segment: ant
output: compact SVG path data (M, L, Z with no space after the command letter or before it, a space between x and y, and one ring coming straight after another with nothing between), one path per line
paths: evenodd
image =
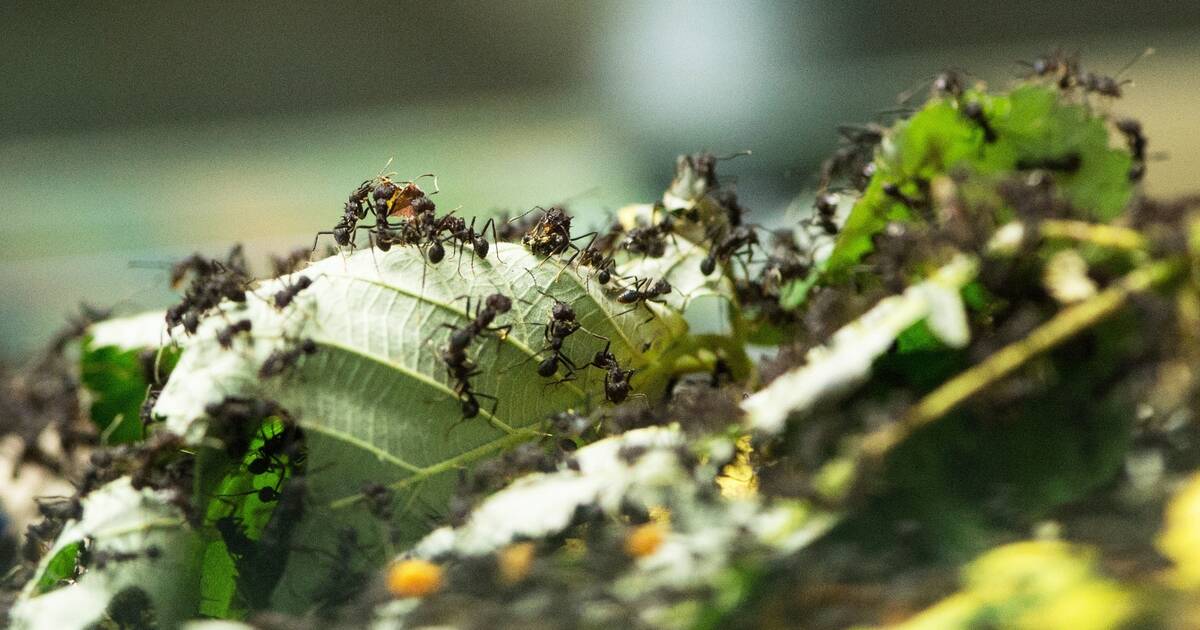
M921 205L918 200L905 194L896 183L887 183L882 186L882 191L888 196L911 208L917 208Z
M231 349L233 344L234 338L237 334L242 333L248 334L252 328L252 322L248 319L242 319L225 327L217 333L216 338L220 346L225 349ZM156 399L158 394L155 394Z
M666 237L673 233L674 225L674 217L668 213L664 213L663 218L657 223L647 226L642 226L631 229L622 244L623 248L633 254L640 254L645 257L660 258L665 254L666 246Z
M996 132L989 122L983 109L982 104L977 101L972 101L963 105L962 110L963 115L980 127L983 132L985 143L991 144L996 141L997 137Z
M538 221L522 238L522 244L535 254L541 256L549 256L564 253L568 248L580 251L573 241L590 236L594 236L594 233L582 235L574 238L571 237L571 225L572 217L561 206L552 206L546 210Z
M590 365L605 371L605 393L606 399L614 404L618 404L626 400L631 390L630 379L635 372L633 369L623 370L610 350L610 343L606 343L605 348L596 353Z
M312 285L313 281L309 276L300 276L296 281L285 286L274 295L274 307L278 310L282 310L288 307L294 300L298 294Z
M1079 72L1078 55L1066 56L1063 50L1059 49L1039 57L1030 62L1020 61L1019 63L1029 68L1030 72L1029 77L1037 77L1041 78L1054 77L1060 90L1067 90L1075 85Z
M835 221L835 217L838 210L839 198L837 194L833 193L825 193L823 194L818 194L814 202L815 218L819 226L829 235L836 235L838 231L838 227Z
M839 146L831 156L821 164L817 190L826 192L835 178L848 177L856 188L861 188L870 177L864 170L873 164L872 159L875 147L882 142L885 132L883 127L874 123L854 126L846 125L839 126Z
M487 296L481 305L477 305L473 320L463 327L459 327L448 324L442 324L451 330L446 348L442 352L442 358L446 365L448 375L454 382L453 389L460 401L464 420L476 417L481 409L477 398L487 398L499 403L496 397L476 392L471 387L470 378L478 374L477 365L468 356L466 350L477 337L489 333L495 334L501 339L511 330L511 325L493 327L492 324L497 316L511 311L512 303L510 298L499 293ZM470 308L470 299L468 298L468 311ZM494 416L495 403L492 412Z
M304 339L292 347L276 349L269 355L260 368L258 373L260 378L270 378L281 374L298 363L302 356L315 354L318 349L316 342L311 339Z
M617 245L617 238L623 232L623 228L619 222L615 222L605 233L593 235L592 239L586 247L572 256L578 258L577 267L584 265L594 268L598 283L602 286L607 284L611 279L614 266L613 253Z
M618 303L627 305L632 304L631 308L617 315L618 317L635 309L639 306L646 306L647 302L663 303L657 298L671 293L673 289L665 277L654 280L647 278L640 279L633 277L634 282L619 293L616 299ZM654 315L651 311L652 319Z
M745 225L740 225L735 227L730 231L718 242L713 238L713 245L709 252L699 265L703 275L709 275L715 270L717 261L724 263L745 247L745 253L749 254L754 246L759 244L757 233L753 227Z
M165 318L169 328L182 325L187 334L194 334L198 329L201 318L225 300L244 304L251 276L240 246L233 246L225 261L204 258L198 254L194 254L173 265L171 272L171 286L178 287L187 277L191 279L182 301L167 310Z
M545 327L544 338L548 345L545 349L551 351L551 355L538 364L537 372L540 376L548 378L556 375L560 363L566 367L568 374L563 380L570 380L578 366L561 351L566 339L580 329L599 339L603 338L585 329L578 320L576 313L571 305L555 298L535 286L535 290L553 301L550 313L550 320L545 324L539 324Z
M1129 174L1130 181L1139 181L1145 176L1145 169L1147 140L1143 132L1141 124L1136 120L1129 118L1125 118L1116 121L1116 128L1125 136L1133 161Z
M1090 72L1085 72L1079 75L1078 82L1080 87L1087 93L1095 93L1105 97L1118 98L1122 97L1122 86L1131 83L1131 80L1119 80L1120 76L1143 58L1154 53L1154 48L1147 48L1131 60L1115 75L1111 77Z
M366 179L350 195L344 207L344 214L332 230L318 232L314 239L312 251L316 250L319 237L326 234L331 234L337 244L342 247L347 247L351 245L353 240L353 233L358 229L357 223L366 217L369 210L368 198L372 190L371 181Z
M1066 173L1074 173L1081 167L1081 155L1077 152L1071 152L1059 157L1037 158L1024 158L1017 161L1016 168L1019 170L1045 170Z

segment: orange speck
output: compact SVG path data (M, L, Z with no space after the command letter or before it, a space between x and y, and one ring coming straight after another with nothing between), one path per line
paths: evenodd
M639 558L651 555L660 547L666 535L666 528L659 523L651 522L634 528L627 536L625 542L625 550L627 554L635 558Z
M530 571L535 555L535 545L529 541L508 546L499 553L499 567L501 578L505 584L514 584L524 579Z
M438 591L442 587L443 577L443 570L439 565L420 559L409 559L394 563L388 571L387 580L387 586L392 595L399 598L414 597L423 597Z

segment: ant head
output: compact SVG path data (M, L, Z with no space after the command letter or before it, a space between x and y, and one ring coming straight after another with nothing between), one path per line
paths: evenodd
M497 313L506 313L512 309L512 300L508 297L499 293L495 293L486 297L485 304L486 308Z

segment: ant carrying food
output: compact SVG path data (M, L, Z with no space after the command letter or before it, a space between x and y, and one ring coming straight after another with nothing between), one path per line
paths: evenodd
M535 254L541 256L550 256L560 254L569 249L580 250L572 241L595 235L594 233L586 234L572 238L571 233L571 227L572 217L561 206L551 206L522 238L522 244Z

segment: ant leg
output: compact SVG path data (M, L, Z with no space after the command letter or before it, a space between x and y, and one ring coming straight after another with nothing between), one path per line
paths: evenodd
M493 239L492 243L495 248L496 257L498 261L503 262L499 255L499 246L500 242L495 224L494 218L489 218L482 228L480 234L482 234L490 228L493 234Z

